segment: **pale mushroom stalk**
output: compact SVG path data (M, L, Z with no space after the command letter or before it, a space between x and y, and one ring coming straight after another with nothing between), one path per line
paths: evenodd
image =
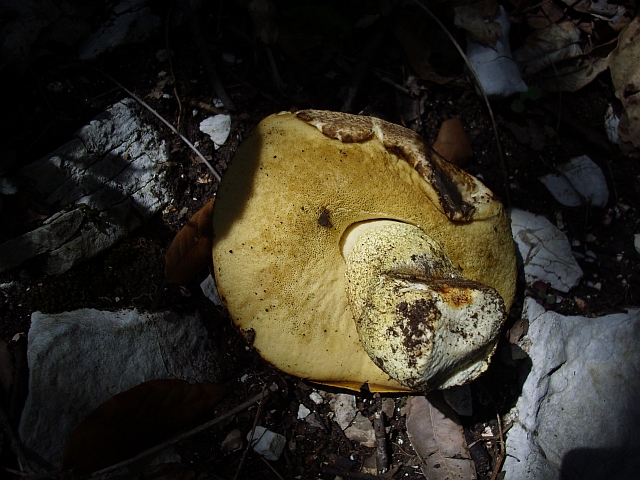
M501 326L506 316L504 302L496 290L481 283L464 278L455 268L439 244L415 226L401 222L377 220L357 224L348 229L342 241L342 250L346 263L346 290L360 339L365 350L375 364L401 384L416 390L431 390L456 385L470 378L474 378L487 368Z

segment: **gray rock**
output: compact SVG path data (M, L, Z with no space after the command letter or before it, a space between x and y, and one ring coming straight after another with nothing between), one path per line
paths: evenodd
M33 312L28 338L29 392L20 423L20 434L24 444L55 465L59 464L63 447L70 432L85 416L110 397L148 380L167 378L178 378L190 381L214 381L216 369L213 355L206 331L196 316L181 317L173 313L142 314L134 310L111 312L84 309L52 315Z
M637 433L640 428L640 357L636 352L640 341L640 309L598 318L568 317L546 311L529 297L525 303L524 314L530 322L528 333L519 344L528 353L532 365L524 383L522 393L513 413L517 420L507 435L507 456L504 467L507 480L544 480L637 479L640 471L640 440Z
M0 273L38 255L43 255L43 269L50 274L59 274L108 248L139 226L168 203L170 195L164 186L164 165L168 159L166 147L155 129L142 120L139 108L133 99L124 99L77 131L75 138L51 154L23 168L20 173L49 204L59 209L43 226L0 245Z
M251 441L251 445L254 451L265 458L265 459L274 461L279 459L283 451L286 444L286 437L280 434L271 431L261 426L257 426L253 433L253 437ZM252 433L250 430L247 435L247 441L251 438Z
M531 285L538 280L548 283L552 288L565 292L578 285L583 273L572 254L571 247L565 234L544 217L515 208L510 211L512 233L522 259L526 283Z

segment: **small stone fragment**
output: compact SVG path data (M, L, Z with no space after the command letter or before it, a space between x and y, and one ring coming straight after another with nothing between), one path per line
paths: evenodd
M346 429L356 417L357 410L356 405L356 399L354 395L344 394L327 394L329 397L329 403L330 407L334 412L336 421L343 431Z
M640 254L640 233L634 235L634 246L637 252Z
M304 420L311 412L305 405L301 404L300 404L298 409L297 418L300 420Z
M351 440L357 442L366 447L375 447L375 432L371 421L366 418L358 411L351 425L345 431L345 435Z
M216 149L225 143L229 135L231 127L231 119L230 115L220 114L204 119L199 125L199 129L204 133L210 136L211 139L214 143Z
M393 398L385 397L386 398L382 398L382 410L386 417L390 419L394 417L395 413L395 402Z
M227 454L235 452L241 449L243 445L243 436L242 431L238 429L234 429L226 436L221 445L221 451L223 454Z
M279 459L283 451L286 444L286 438L282 435L269 430L261 426L257 426L254 431L253 438L251 441L251 445L254 451L265 458L265 459L274 461ZM250 430L247 434L247 440L251 439L252 432Z
M211 274L205 278L200 285L202 291L206 297L210 300L217 306L222 306L222 303L219 297L216 286L215 287L215 282Z
M317 412L312 412L305 418L305 422L311 426L311 427L320 429L321 430L326 430L326 426L325 425L320 417Z
M324 400L321 394L316 391L313 391L310 395L309 393L309 398L317 405L321 405L324 401Z

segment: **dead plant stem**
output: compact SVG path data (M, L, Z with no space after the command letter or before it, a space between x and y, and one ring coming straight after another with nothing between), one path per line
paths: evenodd
M178 93L177 86L176 78L174 72L172 58L169 41L169 30L170 18L172 9L170 8L167 14L165 29L165 48L167 53L171 76L172 78L174 95L178 104L178 109L177 130L180 130L180 127L182 115L182 104Z
M264 457L260 457L261 459L276 476L281 480L285 480L277 471Z
M170 130L181 138L210 170L219 183L221 179L221 176L199 150L183 135L171 124L149 105L119 82L107 74L94 67L90 66L93 69L104 76L132 97L132 98L149 111L168 127Z
M272 392L276 392L278 388L275 384L270 387L265 389L261 393L256 395L243 403L225 413L191 430L144 451L134 457L98 471L91 474L89 478L94 478L127 466L135 463L145 458L158 453L173 445L192 437L201 432L249 408L259 402L261 406L264 399L268 397ZM27 476L24 480L32 480Z
M260 401L257 409L248 443L244 451L237 470L233 480L237 480L240 474L247 456L248 452L251 447L253 440L258 421L259 421L263 405L264 404L263 399L265 398L266 386L265 386L262 391L260 395Z
M479 79L468 58L458 43L453 36L439 19L419 0L414 0L414 3L424 10L438 25L448 37L458 51L466 64L474 79L477 87L485 103L491 120L504 178L504 183L507 207L511 207L509 188L509 178L502 147L499 136L498 128L489 100Z

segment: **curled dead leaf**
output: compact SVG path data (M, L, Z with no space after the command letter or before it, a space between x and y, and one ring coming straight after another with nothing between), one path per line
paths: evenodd
M165 254L165 279L171 283L186 284L200 270L211 263L212 255L212 211L214 198L194 214L184 227L177 234Z
M621 140L632 143L636 148L640 148L640 70L637 65L640 60L640 48L638 40L640 33L640 17L636 17L620 34L618 40L618 45L608 58L608 64L610 69L616 97L621 101L625 110L618 129Z
M413 447L421 461L421 468L425 477L431 480L476 480L475 467L470 455L462 427L455 412L444 400L441 392L434 392L426 396L415 396L410 398L407 404L406 425L409 438Z
M462 5L454 7L455 12L454 25L467 31L469 39L481 45L495 49L498 38L502 35L502 27L499 22L494 21L499 12L499 3L495 0L483 0L481 2L469 5Z
M458 75L453 76L441 75L431 63L432 54L437 53L442 58L447 58L450 41L422 17L406 13L396 15L394 26L394 32L405 53L408 61L415 72L421 79L431 81L440 84L446 84L456 79Z
M86 475L132 457L196 424L231 390L227 387L204 382L193 384L177 379L165 379L148 381L114 396L102 404L87 416L71 433L64 448L61 468L64 478L73 478Z
M461 122L458 118L451 118L443 122L440 129L436 140L432 148L449 162L459 166L464 166L473 154L473 150L468 136Z

